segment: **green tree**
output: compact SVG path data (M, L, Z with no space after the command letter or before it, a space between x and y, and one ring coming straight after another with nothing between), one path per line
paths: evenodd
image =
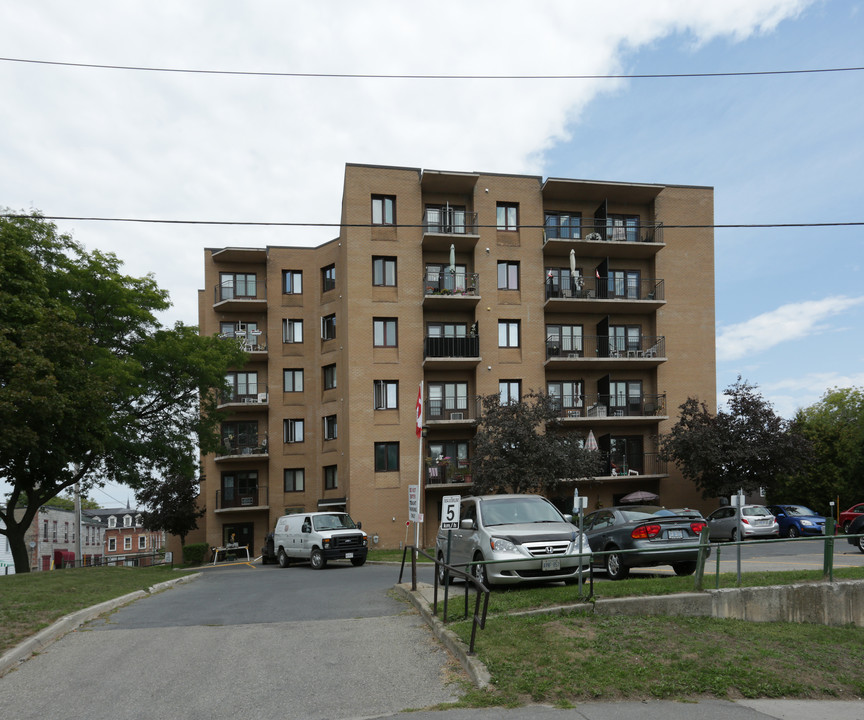
M74 510L75 503L74 496L71 492L67 491L66 493L57 496L52 499L50 503L52 506L68 510ZM95 501L83 495L80 502L82 509L99 509L100 505Z
M149 530L165 531L170 534L179 536L181 547L185 545L186 536L198 527L197 520L205 514L206 508L198 506L198 484L192 476L175 476L164 480L154 477L147 478L136 492L136 499L138 503L149 508L142 513L143 526Z
M223 388L226 368L243 363L243 353L236 344L198 335L196 329L179 324L170 329L163 328L154 315L170 306L166 292L158 287L153 277L135 278L121 274L121 262L113 255L95 251L88 253L68 235L59 234L55 225L34 214L30 216L0 215L0 428L0 478L11 487L5 509L0 512L18 573L30 571L23 535L41 506L78 482L82 492L110 480L136 487L153 476L195 475L199 443L204 453L217 447L215 389ZM15 517L14 508L24 508L20 517Z
M685 477L695 483L705 498L717 497L734 493L740 488L749 493L763 487L770 491L779 477L796 470L809 458L810 446L806 439L787 421L776 415L771 405L757 391L757 387L739 379L723 393L728 397L728 410L712 415L704 404L691 396L680 407L680 418L660 444L661 456L676 463Z
M803 503L826 514L830 511L830 502L840 498L840 510L860 500L862 496L862 478L864 474L864 388L835 388L826 392L818 402L797 412L793 422L796 430L810 441L813 451L811 461L787 476L781 478L771 495L772 501Z
M562 477L590 477L600 472L600 452L584 449L582 438L562 429L554 399L543 393L528 393L520 401L502 404L498 393L481 398L483 410L474 439L474 452L472 460L473 488L477 494L510 493L533 493L550 494L554 492Z

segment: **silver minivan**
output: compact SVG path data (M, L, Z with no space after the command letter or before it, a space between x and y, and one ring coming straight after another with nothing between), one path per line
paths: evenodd
M448 532L450 536L450 564L456 566L478 561L509 561L499 564L473 565L470 570L485 586L544 581L577 582L579 566L587 573L590 562L590 546L568 516L562 515L552 503L539 495L511 495L465 497L461 499L459 527L451 530L440 528L436 540L436 556L441 563L447 560ZM444 581L444 568L439 564L439 581Z

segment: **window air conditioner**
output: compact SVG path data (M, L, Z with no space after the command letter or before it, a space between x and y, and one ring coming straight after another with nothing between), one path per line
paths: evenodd
M463 412L452 412L450 415L450 419L453 420L463 420L464 414Z
M265 391L264 393L258 393L257 397L259 403L267 403L268 399L268 395Z

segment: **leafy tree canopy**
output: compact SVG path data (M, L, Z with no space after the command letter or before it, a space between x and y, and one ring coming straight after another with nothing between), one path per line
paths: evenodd
M600 472L600 453L583 448L582 438L561 430L558 411L554 399L543 393L528 393L518 402L502 403L498 394L482 397L483 411L475 434L472 467L474 491L479 494L510 493L552 494L563 478L590 477Z
M114 255L95 251L88 253L68 235L59 234L55 225L36 215L0 217L0 428L0 476L11 488L6 509L0 512L18 573L29 571L23 536L39 507L79 481L82 492L109 479L135 487L154 477L195 474L199 444L205 453L217 445L214 389L223 389L226 368L243 363L243 353L236 344L198 335L196 328L179 324L169 330L161 326L154 314L171 306L166 292L158 287L153 277L135 278L121 274L121 263ZM12 509L27 506L17 519Z
M168 479L147 478L136 492L136 502L150 508L142 513L144 527L149 530L160 530L180 537L181 547L185 544L185 537L198 527L197 520L204 515L206 509L197 505L198 485L192 476L176 476Z
M680 417L668 435L661 439L661 453L664 458L676 462L685 478L694 482L705 498L729 495L741 488L749 493L763 487L770 491L779 477L799 470L809 457L810 447L806 439L773 411L771 405L757 391L757 387L739 379L723 393L728 397L728 410L712 415L704 404L691 396L680 407Z

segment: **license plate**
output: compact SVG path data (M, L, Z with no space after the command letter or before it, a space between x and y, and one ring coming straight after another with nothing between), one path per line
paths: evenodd
M546 559L542 560L542 571L555 571L560 570L561 566L560 563L560 559L557 558L553 559Z
M684 534L682 530L668 530L667 533L667 539L674 539L678 540L684 538Z
M344 554L345 559L352 559L353 557L353 552L348 552Z

